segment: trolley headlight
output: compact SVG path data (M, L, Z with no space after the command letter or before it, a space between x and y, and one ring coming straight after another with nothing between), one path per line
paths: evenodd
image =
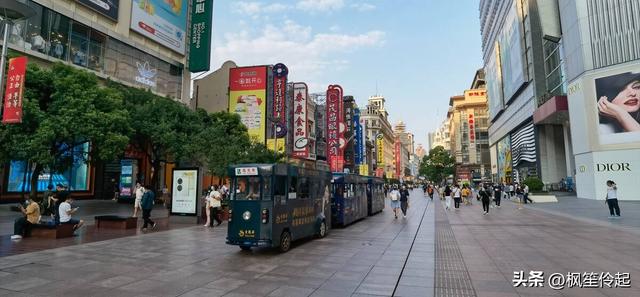
M232 220L232 216L233 218L232 214L232 210L230 207L228 210L228 222L231 222Z
M251 218L251 213L249 211L245 211L242 215L242 218L247 221Z

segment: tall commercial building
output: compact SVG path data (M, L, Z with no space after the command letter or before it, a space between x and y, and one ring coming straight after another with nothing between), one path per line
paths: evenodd
M186 67L187 62L186 37L189 8L189 1L183 1L172 9L174 15L169 21L160 14L149 15L134 1L109 1L111 5L105 7L96 5L96 1L82 0L28 0L24 1L35 10L36 14L30 18L15 23L9 32L8 45L10 50L28 57L29 61L45 67L56 62L72 65L93 73L103 80L111 80L128 86L147 89L158 95L172 98L190 106L190 74ZM112 197L114 183L118 182L121 169L120 162L109 164L88 164L79 160L70 171L61 173L48 172L40 177L46 180L51 173L53 182L67 184L76 197ZM17 199L25 169L25 162L13 161L5 167L2 177L2 199ZM148 181L152 173L149 160L145 153L131 147L125 151L124 159L130 161L133 177L140 181ZM148 32L161 29L151 25L144 30L139 26L151 22L166 22L164 29L170 28L175 34L160 38ZM41 182L38 190L45 191L48 182ZM165 176L163 172L155 172L161 176Z
M478 182L491 179L490 171L491 165L489 152L488 135L488 121L486 91L484 88L484 77L481 69L476 74L470 89L465 91L463 95L451 97L450 102L449 122L451 145L451 154L456 158L456 179L461 182Z
M451 150L450 127L450 123L447 117L442 123L438 129L434 133L433 141L430 145L429 150L433 149L438 146L442 146L447 152Z
M571 159L571 139L568 134L570 126L566 116L566 108L552 117L538 118L533 116L548 100L559 107L566 106L565 88L566 84L561 65L561 51L558 47L557 31L561 28L553 16L557 17L558 1L494 0L480 0L480 22L489 107L489 141L492 159L492 173L497 181L513 182L531 176L539 176L545 184L552 185L571 177L573 170Z
M385 107L385 98L382 96L371 96L365 109L361 113L361 118L365 121L367 137L375 142L375 161L373 172L378 176L386 176L390 178L395 175L395 160L394 156L395 142L395 137L390 123L388 119L388 113Z
M405 123L401 121L395 125L394 129L394 133L396 138L400 143L400 148L394 153L400 153L400 158L396 158L396 160L400 160L400 170L401 174L400 176L407 180L411 180L414 175L415 171L413 164L415 157L413 156L415 151L414 146L414 138L412 133L407 132Z
M637 184L640 179L640 67L640 3L635 0L605 1L564 0L558 2L559 14L555 14L556 23L561 23L562 31L555 29L554 43L548 42L561 53L562 65L568 86L568 104L551 106L540 117L545 116L552 117L568 107L569 111L573 154L575 155L576 182L578 198L602 199L606 192L606 180L614 180L618 186L618 200L640 200L640 191Z

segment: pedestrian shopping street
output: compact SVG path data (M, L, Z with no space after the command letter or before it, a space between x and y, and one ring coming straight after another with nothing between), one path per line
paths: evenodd
M480 203L446 212L437 196L431 203L419 190L414 190L411 196L408 217L394 219L388 204L383 212L342 229L333 229L326 238L299 242L286 254L265 248L244 253L238 247L225 244L226 224L216 228L179 224L146 233L119 234L119 238L83 243L71 242L67 246L0 257L0 296L494 296L640 296L634 277L640 274L640 259L637 255L640 245L637 228L606 224L588 217L574 218L570 215L557 215L572 211L566 207L556 209L557 214L538 210L539 204L528 205L520 211L515 203L504 201L501 209L492 208L488 216L483 216ZM555 273L616 272L630 273L632 289L594 288L551 290L545 281L544 287L513 287L514 271L543 271L545 276ZM9 230L3 227L2 246L4 255L9 246L28 246L41 239L26 239L13 243L7 237ZM639 205L625 204L626 210L637 211ZM88 227L83 234L99 232Z

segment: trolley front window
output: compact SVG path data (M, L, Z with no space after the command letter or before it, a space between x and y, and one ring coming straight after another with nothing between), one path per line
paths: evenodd
M252 176L250 177L236 177L234 181L234 186L232 200L261 200L261 178L256 176Z

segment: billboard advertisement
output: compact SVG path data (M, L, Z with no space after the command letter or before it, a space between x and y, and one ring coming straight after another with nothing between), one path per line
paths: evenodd
M511 144L511 140L509 135L498 142L497 145L498 181L501 182L511 182L512 166L512 159Z
M213 7L213 0L192 0L191 27L190 35L189 68L191 73L206 71L210 71L211 42Z
M327 145L327 158L332 172L342 172L344 167L344 160L343 147L345 142L344 135L344 125L343 92L342 88L337 85L330 85L328 88L326 98L326 119L327 127L326 131Z
M119 0L75 0L78 2L90 8L111 19L118 22L118 16Z
M594 100L596 104L599 135L601 144L614 144L631 143L640 141L640 72L624 72L596 78L594 81L595 85L595 98L586 98L589 100Z
M186 40L187 12L188 1L184 0L133 0L130 27L134 31L153 40L166 47L181 54L185 54Z
M502 110L503 106L502 74L499 56L500 56L500 45L496 42L487 62L485 66L485 71L487 87L487 96L489 111L489 116L491 120Z
M253 67L230 68L229 93L229 112L238 114L242 122L247 128L250 136L253 141L261 143L265 143L266 135L266 108L267 66L257 66Z
M537 159L536 154L536 148L535 137L534 124L530 123L517 131L511 134L512 159L514 167L518 167L523 162L528 162L535 163Z
M171 214L186 215L196 215L197 211L198 185L199 178L197 169L173 169L172 186L171 195L172 193Z
M10 59L9 62L7 74L5 90L4 107L2 121L3 124L7 124L22 123L22 113L25 77L27 61L27 57L23 56Z
M308 135L309 133L307 125L307 111L308 107L307 103L308 97L308 86L304 83L293 83L293 90L294 94L293 107L293 156L297 158L309 158L309 140Z
M504 100L507 103L511 98L525 82L525 72L523 44L521 15L518 8L518 1L512 1L512 4L508 12L502 29L502 33L499 39L500 45L500 63L502 70L502 84Z

